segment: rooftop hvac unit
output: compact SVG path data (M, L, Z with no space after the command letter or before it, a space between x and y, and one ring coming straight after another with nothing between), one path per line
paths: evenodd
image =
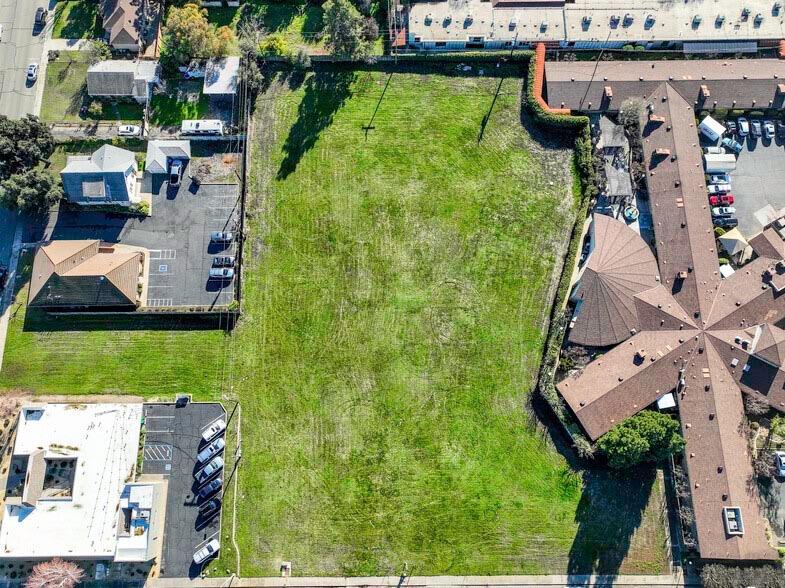
M702 16L697 14L694 16L692 21L694 26L696 27L700 25L702 21Z
M621 18L617 15L612 15L610 18L610 25L613 27L617 26Z
M781 2L776 2L773 4L772 11L772 15L777 17L780 13L782 6Z
M634 20L633 14L627 13L624 16L623 22L624 26L629 26Z
M734 338L734 342L737 344L740 344L742 340L741 337L737 336Z
M763 17L761 13L759 13L755 15L754 23L757 27L758 26L762 23L763 19Z
M585 15L584 17L583 15L582 21L585 25L589 25L591 23L592 19L593 18L589 15Z
M717 27L722 26L725 20L725 16L722 14L718 14L715 22Z
M467 24L471 24L473 21L473 17L471 13L470 13L466 15L465 20L464 22Z
M444 18L444 22L443 20L444 26L446 26L450 24L452 20L452 16L448 14Z
M646 16L645 23L645 28L649 28L653 26L655 22L655 17L651 14L650 14Z
M509 29L512 30L516 29L518 21L517 22L517 18L512 18L509 23Z
M541 31L543 31L547 30L548 26L548 22L544 20L543 22L542 20L540 27Z
M741 14L741 19L744 21L746 21L749 16L750 12L749 8L746 8L746 7L742 9Z
M426 15L424 19L424 23L426 26L430 26L432 24L433 18L432 20L432 16L430 13Z

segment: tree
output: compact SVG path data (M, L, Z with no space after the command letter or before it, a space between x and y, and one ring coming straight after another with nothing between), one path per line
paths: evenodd
M325 29L327 37L326 44L334 56L356 59L366 56L369 50L369 44L363 37L363 19L355 7L347 0L329 0L324 5L324 13Z
M13 175L0 184L0 202L6 207L12 209L18 209L28 212L46 212L53 205L61 200L63 196L62 188L52 175L44 171L35 169L30 169L22 173Z
M204 59L223 56L227 54L234 39L234 33L226 26L218 28L208 22L207 17L207 10L189 2L181 8L171 6L163 31L163 44L160 58L169 65L183 64L192 59Z
M767 414L771 407L764 401L751 395L745 395L745 410L748 415L755 416L761 416Z
M47 126L40 122L37 117L30 115L18 120L11 120L4 116L0 115L0 181L14 174L35 166L41 161L49 157L54 149L54 140Z
M379 34L379 29L378 24L375 18L369 16L363 19L362 30L362 38L366 43L372 44L378 38Z
M56 558L53 560L42 562L34 566L30 575L25 582L25 588L72 588L78 584L84 577L84 572L75 562L69 562Z
M679 425L677 421L665 414L652 411L643 411L617 425L598 440L597 446L606 456L611 467L620 469L630 467L642 462L663 460L672 454L683 450L685 443L679 432Z
M86 51L89 63L93 65L101 61L110 60L112 57L111 49L107 43L100 39L94 39L88 42Z

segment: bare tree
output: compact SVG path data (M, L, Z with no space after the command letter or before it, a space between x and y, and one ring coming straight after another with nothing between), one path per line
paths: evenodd
M72 588L82 580L84 576L84 571L75 563L56 558L52 560L40 563L34 566L30 575L25 582L25 588Z
M748 415L755 416L761 416L766 414L769 410L769 405L764 401L752 396L748 395L745 398L745 409Z

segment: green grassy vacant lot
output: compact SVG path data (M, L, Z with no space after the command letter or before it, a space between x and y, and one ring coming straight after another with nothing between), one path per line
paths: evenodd
M55 7L52 34L52 38L101 38L104 32L101 25L98 2L91 0L60 0Z
M40 394L130 394L172 400L177 393L192 393L198 399L215 399L220 397L225 337L222 331L210 330L195 319L165 319L157 316L131 315L124 317L57 317L26 308L27 284L32 267L32 254L20 258L20 289L13 304L0 380L0 389L20 389Z
M135 122L142 119L142 107L133 101L129 102L119 101L113 103L109 101L95 101L102 106L98 113L87 111L82 115L79 110L83 107L88 108L93 101L87 94L86 78L88 65L85 51L61 51L57 60L48 64L46 75L46 87L44 92L41 110L41 119L46 122L85 122L101 120L111 120Z
M166 79L165 83L166 91L153 96L150 107L150 123L159 126L179 126L183 119L197 119L206 116L209 111L209 97L202 94L203 80Z
M223 8L217 7L208 8L208 20L218 26L228 25L235 31L242 18L260 20L268 32L282 35L291 49L301 47L312 53L321 53L323 45L321 37L323 11L321 5L298 1L247 0L238 7Z
M243 322L234 336L232 357L244 422L238 522L243 576L277 575L281 560L291 560L296 575L399 574L405 567L413 574L557 573L601 571L658 572L663 569L662 535L653 472L643 471L636 480L613 480L601 473L582 479L547 442L528 406L542 350L557 262L565 250L574 212L570 150L540 145L520 124L520 78L498 79L371 73L323 73L302 78L275 79L257 106L253 179L251 183L254 240L250 243ZM500 93L481 139L477 140L498 86ZM225 543L221 570L234 558ZM377 108L372 130L363 132Z

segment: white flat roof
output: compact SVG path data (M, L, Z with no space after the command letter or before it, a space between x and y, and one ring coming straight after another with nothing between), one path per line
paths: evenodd
M445 0L438 2L413 3L410 8L409 32L425 41L465 40L470 36L484 36L487 41L495 39L527 41L591 41L595 42L674 41L719 41L777 39L785 38L784 7L778 16L772 16L773 0L748 0L741 4L736 0L707 0L703 2L675 2L668 0L578 0L560 7L510 8L493 8L491 1L471 0L459 3ZM749 16L743 20L741 12L744 7L749 8ZM472 15L471 23L466 21L466 15ZM716 19L721 15L725 17L721 22ZM756 23L758 13L763 19ZM694 19L700 15L700 24ZM612 16L620 19L612 22ZM427 24L426 15L431 17Z
M237 90L240 58L238 57L226 57L224 58L217 58L209 60L206 67L203 88L203 93L208 95L215 94L222 95L235 94Z
M31 558L69 557L113 559L117 543L118 506L121 494L136 462L142 414L142 404L49 404L24 408L20 417L14 449L14 455L26 455L40 448L45 451L45 457L75 457L77 461L71 500L39 498L35 507L6 505L0 529L0 557ZM37 408L40 412L31 412L29 408Z

